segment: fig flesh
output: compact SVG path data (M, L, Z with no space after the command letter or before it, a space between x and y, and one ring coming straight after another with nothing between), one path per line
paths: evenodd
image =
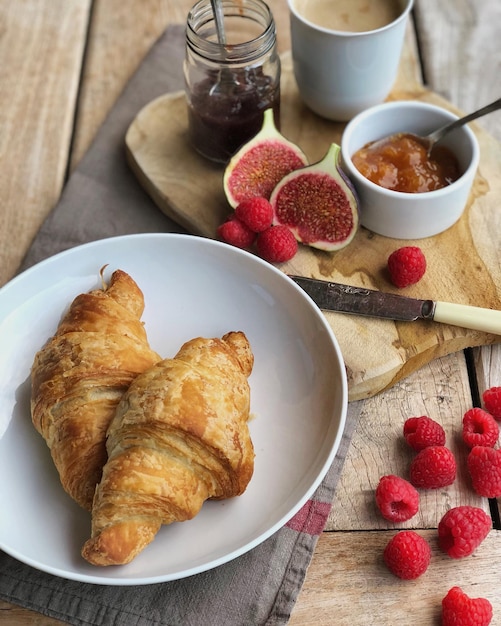
M283 178L274 189L270 198L274 214L273 223L286 225L290 228L299 242L321 250L334 251L344 248L353 240L359 225L359 201L353 186L340 166L340 147L333 143L324 157L319 162L294 171Z
M226 166L223 178L223 184L226 197L231 207L235 208L242 201L254 197L262 197L269 199L273 190L280 180L289 173L308 164L307 158L299 147L285 138L277 129L274 122L273 111L270 107L264 111L263 125L260 131L237 151Z

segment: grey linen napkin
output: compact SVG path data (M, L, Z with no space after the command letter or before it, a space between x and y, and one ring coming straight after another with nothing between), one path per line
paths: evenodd
M244 626L286 624L302 585L319 536L325 525L343 463L362 403L352 403L349 408L347 425L338 455L324 480L311 499L295 517L265 542L239 558L210 571L176 581L145 586L99 586L64 580L31 568L0 552L0 598L75 625L136 626L166 625L171 626ZM152 49L125 89L104 123L91 147L69 180L59 202L43 225L26 256L22 270L62 250L97 239L139 232L184 232L166 217L140 187L125 161L124 139L127 128L144 105L164 93L182 88L182 60L184 53L184 26L168 28Z

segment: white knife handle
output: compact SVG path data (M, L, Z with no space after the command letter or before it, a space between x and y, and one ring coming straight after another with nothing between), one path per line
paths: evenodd
M453 325L475 330L501 335L501 311L465 305L442 302L436 302L435 312L433 317L434 321Z

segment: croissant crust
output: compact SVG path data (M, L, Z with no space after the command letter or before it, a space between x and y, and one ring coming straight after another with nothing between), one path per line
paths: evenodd
M106 432L120 399L135 377L161 359L149 346L144 327L140 319L144 309L143 294L131 277L120 269L113 273L108 287L77 296L61 321L55 334L35 356L31 371L32 392L31 399L31 413L34 426L45 439L65 490L83 507L90 510L96 485L99 481L106 458Z
M242 332L230 332L221 339L197 338L187 342L173 359L165 359L136 378L122 399L108 431L108 460L95 495L92 514L92 537L83 545L82 556L95 565L123 564L131 561L154 537L161 525L193 518L208 498L229 498L243 493L253 475L254 451L248 427L250 401L249 376L253 366L253 356L247 339Z

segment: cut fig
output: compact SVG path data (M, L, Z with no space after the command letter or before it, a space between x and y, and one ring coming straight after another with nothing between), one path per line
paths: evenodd
M340 147L333 143L325 156L321 161L294 171L283 178L274 189L270 198L274 214L273 223L286 225L290 228L299 242L321 250L330 251L338 250L346 246L353 240L359 225L359 203L355 190L340 166Z
M264 111L263 125L260 131L250 140L239 149L229 162L224 172L223 183L225 194L230 205L234 208L242 201L254 197L262 197L269 199L274 188L281 179L291 172L308 164L307 158L299 147L285 138L277 129L274 122L273 111L270 107Z

